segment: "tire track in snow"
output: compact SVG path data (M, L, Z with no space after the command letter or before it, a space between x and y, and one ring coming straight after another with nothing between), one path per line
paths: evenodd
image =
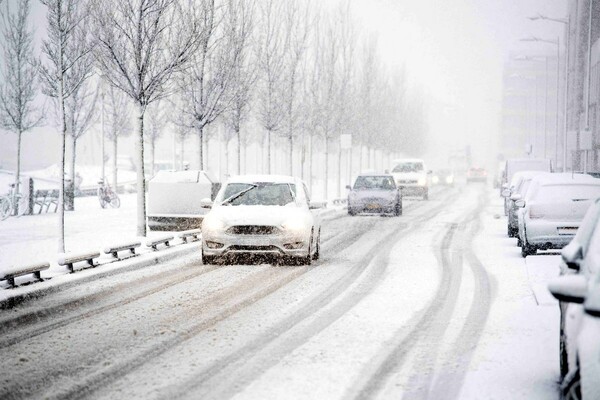
M399 330L394 336L399 339L386 347L385 354L374 369L368 372L366 379L347 392L347 397L352 397L358 399L374 399L385 386L389 378L402 367L409 355L420 345L425 350L423 355L418 359L430 364L435 362L441 339L444 334L457 301L462 277L462 253L453 249L457 246L457 234L465 230L465 225L471 217L462 216L447 228L439 246L434 239L434 247L442 273L439 284L429 304ZM418 383L425 391L410 392L410 399L427 398L430 382L433 377L432 372L424 375L420 374L412 377L411 384ZM483 205L479 204L474 214L480 214Z

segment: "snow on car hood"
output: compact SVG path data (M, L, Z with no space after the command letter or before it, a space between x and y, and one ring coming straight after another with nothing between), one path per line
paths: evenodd
M226 226L239 225L259 225L278 226L283 224L291 218L305 218L308 211L294 204L286 206L248 206L244 205L236 206L217 206L212 209L206 218L212 219L213 218L221 220Z

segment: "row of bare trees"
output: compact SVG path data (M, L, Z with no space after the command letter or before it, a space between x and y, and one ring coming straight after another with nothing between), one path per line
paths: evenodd
M333 8L312 0L41 0L47 8L47 34L43 44L41 62L36 58L28 25L29 0L17 1L16 13L5 7L3 81L0 86L2 126L20 135L41 123L40 112L33 107L37 82L41 82L44 94L52 98L62 139L60 161L62 177L59 204L60 250L64 251L64 199L65 149L69 135L74 155L77 139L100 118L106 137L113 142L113 160L116 164L118 139L133 131L136 145L134 158L137 168L137 234L146 235L144 144L151 145L150 157L154 160L154 145L168 122L179 138L182 154L184 141L191 135L197 136L198 166L205 169L207 133L212 124L225 126L224 141L235 139L237 150L237 172L241 174L241 145L250 141L260 142L265 154L265 171L313 176L313 153L320 150L325 156L324 181L327 186L333 156L341 166L340 134L351 134L355 144L359 145L362 165L363 147L411 152L423 145L425 129L425 97L409 84L404 73L385 67L379 54L376 37L360 31L352 16L350 1L342 0ZM272 157L274 146L287 146L287 171L276 171ZM22 81L13 78L19 74L28 76ZM74 157L69 171L74 175L75 163ZM116 184L116 167L114 163L113 180ZM21 30L22 37L11 37Z

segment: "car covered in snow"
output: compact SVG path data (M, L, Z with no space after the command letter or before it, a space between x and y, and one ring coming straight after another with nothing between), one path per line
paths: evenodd
M588 210L574 239L561 252L561 276L549 283L549 290L560 302L560 368L563 379L561 387L564 398L573 399L595 399L600 398L600 234L600 200L596 200Z
M540 175L533 178L527 191L525 198L515 201L515 205L522 209L518 211L519 243L521 247L521 253L523 257L535 254L537 250L560 249L566 246L573 238L587 210L596 198L600 197L600 180L584 174L562 173Z
M402 214L402 194L399 188L395 184L393 176L388 174L362 174L357 177L353 186L346 186L349 190L347 203L349 215L354 215L365 212L372 213L390 213L398 216Z
M506 160L502 177L501 191L508 188L515 173L522 171L533 171L552 172L552 165L551 160L547 159L519 158ZM508 212L508 201L505 197L504 210L506 216Z
M429 175L433 171L428 171L425 166L424 160L420 159L398 159L393 161L392 174L396 182L396 185L402 189L402 193L407 196L418 196L426 200L428 199L429 191Z
M206 171L197 170L171 171L159 171L148 183L148 204L147 219L148 227L152 230L175 230L194 229L199 227L207 211L201 207L200 200L207 197L214 198L220 186Z
M502 196L508 199L507 233L509 237L517 237L518 233L518 218L517 214L519 209L515 204L516 201L524 198L532 180L535 176L546 173L541 171L520 171L515 173L512 180L509 188L502 191Z
M487 182L487 171L485 168L481 167L470 167L467 171L466 178L467 182Z
M320 209L325 207L325 203L311 201L307 187L302 180L289 176L267 175L249 175L230 178L218 193L213 203L207 198L202 201L202 206L211 209L202 222L202 257L205 264L216 263L225 256L243 256L266 255L275 256L302 264L308 264L319 258L321 227Z

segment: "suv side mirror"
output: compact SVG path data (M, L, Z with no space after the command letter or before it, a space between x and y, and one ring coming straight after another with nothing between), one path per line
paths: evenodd
M501 193L502 197L503 197L507 198L511 196L511 192L508 188L504 188L506 189L503 189Z
M578 275L564 275L554 279L548 283L548 289L556 299L563 302L581 304L585 301L587 289L587 279L585 276L577 274Z
M583 258L582 248L581 244L573 241L566 246L562 249L561 254L562 259L568 268L578 271L580 270L580 263Z
M200 200L200 206L201 208L210 209L212 208L213 203L209 198L205 198Z
M524 208L525 206L525 200L521 199L520 199L516 201L515 202L515 206L519 208Z
M514 201L521 200L522 198L522 197L519 193L515 193L510 196L510 200Z
M349 190L351 190L352 189L350 185L346 185L345 188Z

